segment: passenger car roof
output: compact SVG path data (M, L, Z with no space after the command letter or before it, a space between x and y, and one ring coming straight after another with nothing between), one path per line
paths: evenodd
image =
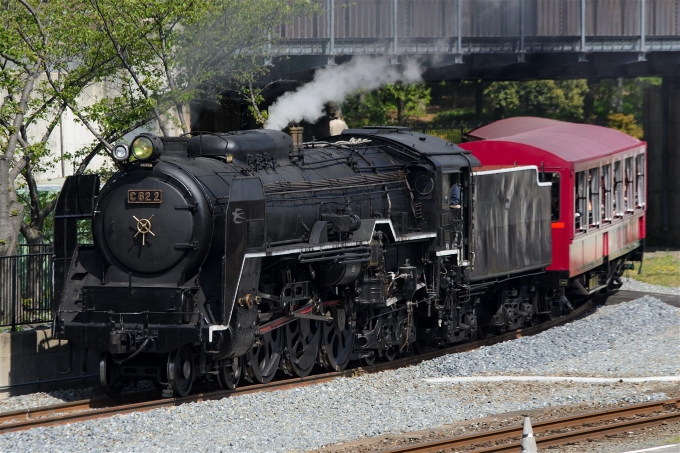
M599 158L644 145L642 141L621 132L604 127L585 124L578 124L542 118L526 117L516 117L501 120L479 128L469 133L468 137L479 140L503 142L508 142L537 148L568 162L576 163Z

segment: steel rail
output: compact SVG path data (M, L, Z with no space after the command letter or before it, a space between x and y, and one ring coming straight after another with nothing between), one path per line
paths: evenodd
M621 418L639 416L656 412L671 411L680 407L680 397L667 400L633 405L539 422L533 424L534 435L558 430L569 429L567 432L535 437L538 446L542 448L617 434L640 428L659 425L664 422L680 420L680 411L630 420L616 421ZM461 449L487 444L491 442L510 441L499 445L473 450L477 453L517 453L520 449L520 441L524 428L520 425L457 437L453 437L435 441L384 450L379 453L419 453L447 451L454 448ZM594 423L604 423L594 427L582 427Z
M489 338L461 344L383 363L336 372L325 373L305 377L282 380L264 384L249 385L232 390L225 390L194 394L184 397L158 399L160 392L140 392L129 394L117 399L100 398L0 413L0 434L39 427L59 425L91 419L102 418L124 413L147 411L163 407L176 406L187 403L221 399L227 397L259 392L288 389L327 382L340 377L350 377L389 370L417 364L423 361L454 353L464 352L518 338L537 334L559 325L567 323L579 317L592 308L594 302L588 301L567 315L538 325L519 329Z

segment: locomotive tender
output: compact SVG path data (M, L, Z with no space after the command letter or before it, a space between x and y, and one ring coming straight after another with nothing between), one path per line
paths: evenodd
M295 147L289 135L275 130L256 130L163 139L145 133L113 150L120 169L100 190L97 175L69 176L59 197L55 218L55 335L100 353L100 380L105 392L115 396L129 380L151 379L168 394L187 395L196 377L216 378L224 388L235 388L242 375L250 381L268 383L277 372L306 377L315 365L338 371L353 361L391 360L407 351L440 346L530 324L540 316L557 316L569 306L563 287L542 284L539 278L551 261L550 183L540 182L537 166L483 168L470 152L438 138L395 126L346 130L341 135ZM80 220L91 220L94 245L77 245L76 232ZM460 187L460 206L451 206L449 197L451 184Z
M622 285L621 276L626 269L632 268L630 261L642 261L646 229L646 143L615 130L593 125L577 124L542 118L517 117L497 121L471 132L468 137L473 140L461 145L486 165L534 165L541 169L542 179L552 182L551 207L552 247L553 259L542 278L544 285L565 287L572 295L585 296L608 289L617 289Z

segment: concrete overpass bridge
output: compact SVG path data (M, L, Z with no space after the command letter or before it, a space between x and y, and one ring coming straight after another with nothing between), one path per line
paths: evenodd
M307 72L316 67L339 63L357 55L388 55L396 62L407 56L418 56L429 69L425 74L426 79L435 80L475 79L504 80L547 78L563 78L641 76L649 75L672 76L680 74L680 1L676 0L317 0L321 12L294 20L292 24L278 28L279 42L272 50L287 58L276 63L277 73L304 80Z

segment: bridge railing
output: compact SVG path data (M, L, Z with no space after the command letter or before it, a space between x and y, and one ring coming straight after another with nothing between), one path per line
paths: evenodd
M646 41L658 37L680 37L680 2L673 0L317 0L319 10L313 15L298 18L288 25L279 27L278 34L282 44L294 41L323 41L322 47L307 50L312 53L331 55L345 53L351 40L357 48L352 53L377 53L381 51L399 53L403 42L424 39L443 39L437 51L446 45L452 53L474 50L476 40L505 38L513 41L502 47L496 47L495 51L531 51L527 46L534 42L545 42L555 38L572 38L573 43L560 48L565 51L598 51L601 38L624 38L635 41L635 48L628 46L618 47L620 51L648 51ZM356 43L368 40L383 41L383 47L362 48Z

